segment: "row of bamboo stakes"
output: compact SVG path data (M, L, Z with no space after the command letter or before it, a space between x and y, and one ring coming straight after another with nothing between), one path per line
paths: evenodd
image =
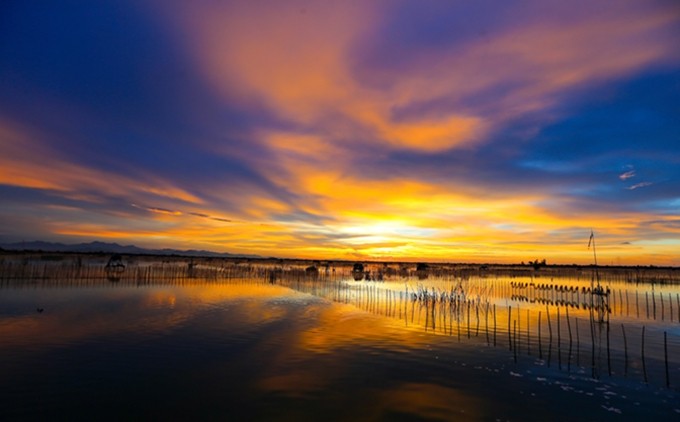
M471 338L484 336L487 345L497 347L504 343L513 354L516 361L521 351L532 357L537 351L537 357L551 365L556 351L558 368L572 371L572 366L590 368L592 378L599 378L606 362L606 373L610 376L616 373L614 360L612 356L612 331L614 326L606 314L601 322L598 317L597 305L591 305L585 318L573 317L568 307L552 309L549 305L539 310L535 322L535 331L532 331L532 312L537 309L523 309L507 304L501 311L492 301L460 296L438 301L432 294L426 299L408 287L403 291L390 290L374 283L363 283L353 286L337 283L325 284L301 280L291 283L281 279L281 283L297 290L328 298L334 301L349 304L370 312L404 321L405 325L422 326L427 331L454 336ZM649 361L663 362L663 381L668 388L672 387L670 365L680 372L679 362L669 360L668 332L663 330L663 357L650 358L650 353L661 353L649 344L649 333L645 324L634 329L619 323L621 336L623 375L629 378L632 367L640 366L642 379L648 384L650 378ZM638 331L639 344L634 349L639 351L639 360L634 360L635 354L630 331ZM507 318L507 326L501 327L498 320ZM584 347L590 346L589 356L583 356ZM502 341L504 335L507 339Z
M370 282L346 283L351 276L351 267L311 272L302 266L281 268L265 265L236 264L229 262L205 264L191 261L157 262L145 265L130 265L122 271L113 272L100 265L75 265L71 263L25 263L0 260L0 287L36 287L48 285L62 285L82 286L108 280L112 283L134 283L138 285L199 283L241 280L254 280L285 285L297 290L353 305L365 310L404 321L406 325L422 325L426 330L458 336L479 337L481 329L488 345L499 346L501 336L507 335L507 345L516 360L521 351L533 356L537 350L539 359L546 359L551 364L554 344L560 369L563 365L563 345L566 349L566 367L570 370L574 357L576 366L581 366L582 344L590 343L590 365L592 377L599 377L602 355L606 350L606 368L609 375L613 373L610 342L613 326L610 322L610 314L631 317L632 295L619 289L609 292L605 303L597 304L582 289L546 287L547 281L541 286L488 280L490 287L478 289L475 295L458 291L445 292L407 287L399 291L391 289L380 283ZM650 354L659 354L658 347L649 347L647 327L642 325L640 334L634 334L621 323L624 375L628 377L630 368L640 363L643 380L648 383ZM648 320L680 322L680 294L676 294L674 302L671 293L644 292L644 311L641 311L642 296L635 290L635 315L639 320L643 315ZM514 302L527 303L528 310L507 305L500 311L507 316L507 327L499 327L497 304L491 302L499 298L511 298ZM665 386L672 386L668 347L668 332L663 330L663 357ZM546 308L538 310L535 333L531 331L532 313L540 306ZM588 314L587 319L570 316L570 309L574 312ZM588 328L584 339L580 329L585 319ZM633 360L634 348L639 350L640 361ZM450 276L446 280L464 280ZM479 328L483 317L485 328ZM674 359L674 370L680 368ZM563 337L563 332L568 335L568 343ZM473 326L471 313L477 322ZM635 338L639 338L639 345L635 346ZM659 355L650 362L661 360Z

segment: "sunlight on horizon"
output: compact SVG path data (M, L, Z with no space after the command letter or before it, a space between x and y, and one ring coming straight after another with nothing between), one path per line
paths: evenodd
M105 240L151 248L198 249L286 258L516 263L538 259L560 264L590 264L587 242L591 229L595 231L603 264L680 266L680 184L677 116L680 9L665 1L628 1L604 6L580 0L568 5L531 0L520 5L398 2L309 3L293 0L276 2L229 1L188 3L86 4L35 9L18 3L9 8L0 30L0 53L4 58L0 78L0 244L36 241L75 243Z

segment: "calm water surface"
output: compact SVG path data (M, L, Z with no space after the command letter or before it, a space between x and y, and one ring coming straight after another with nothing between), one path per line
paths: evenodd
M212 281L198 280L149 284L97 282L4 282L0 289L0 419L99 419L346 420L639 420L650 417L665 420L680 418L679 308L675 303L677 287L654 287L655 305L650 302L651 287L625 284L611 286L609 324L590 324L589 310L581 306L585 299L572 292L538 289L538 280L514 281L411 279L378 283L359 281L273 283L257 280ZM466 297L435 303L412 298L420 292L451 292L460 285ZM582 287L580 280L564 280L563 285ZM645 357L641 354L643 324L645 328ZM669 361L669 380L665 374L665 361ZM663 332L668 338L664 357Z

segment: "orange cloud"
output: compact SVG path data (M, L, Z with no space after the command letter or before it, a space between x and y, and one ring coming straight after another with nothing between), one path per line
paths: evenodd
M390 116L394 93L382 93L363 86L351 75L352 50L373 27L375 20L379 19L377 4L361 3L320 3L297 7L289 2L282 2L264 7L258 2L239 4L239 8L205 9L192 10L192 14L181 14L180 22L194 42L196 55L200 66L209 79L229 97L236 96L245 102L251 102L256 98L263 100L281 115L306 124L322 121L330 131L339 130L348 135L347 129L329 122L326 116L339 113L352 119L375 135L387 145L417 150L436 151L449 148L471 140L481 134L482 123L478 117L452 114L436 119L426 119L409 123L393 122ZM312 150L319 144L316 140L329 134L295 136L292 145L310 143ZM277 147L281 147L280 139L269 139ZM307 9L305 13L299 12L303 7Z
M486 141L512 119L543 108L550 115L559 113L551 108L560 96L605 80L627 77L642 69L680 60L673 29L679 16L657 7L648 10L643 3L619 3L591 16L577 7L564 7L564 15L529 17L497 27L484 38L475 37L462 44L443 43L435 48L403 49L400 65L381 66L363 59L373 52L369 42L387 22L389 2L244 2L158 6L183 33L185 44L199 71L226 102L245 108L267 109L277 123L258 127L250 139L263 153L256 156L250 150L223 151L224 145L213 146L215 153L242 160L271 186L269 191L248 189L247 183L216 181L201 194L140 168L132 176L77 163L51 145L48 135L0 120L0 184L50 190L64 197L94 203L107 196L138 204L151 213L131 216L120 210L109 211L119 219L90 223L83 210L63 208L59 212L72 212L79 224L61 218L46 222L59 235L129 239L170 240L177 244L267 255L318 257L342 256L484 260L516 261L543 256L569 260L583 249L573 234L595 227L607 234L609 243L620 244L646 229L655 235L678 232L670 222L646 223L650 216L625 210L615 215L584 211L577 215L561 212L559 198L546 193L486 192L474 185L463 186L387 164L380 169L365 168L365 154L414 153L416 157L473 148ZM677 253L668 252L670 247L648 242L636 244L648 254L662 255L663 262L680 263ZM637 253L619 248L614 251L633 262ZM652 186L641 180L637 188Z
M237 97L244 102L264 101L278 114L314 129L304 135L289 134L289 139L270 139L270 145L278 150L305 149L300 145L309 145L311 153L322 144L325 151L333 150L330 139L362 136L363 142L377 142L386 147L434 152L474 144L509 118L552 105L556 94L602 79L622 77L646 66L679 58L673 39L657 35L677 24L678 16L663 10L648 10L635 4L618 5L610 11L592 16L572 12L554 17L549 22L528 19L521 27L500 28L489 37L449 51L445 48L408 52L410 65L405 68L375 70L390 84L379 90L367 85L356 76L355 67L365 71L357 61L356 51L382 22L383 11L390 3L318 3L278 2L274 5L257 2L239 3L206 8L192 6L191 13L177 12L176 20L189 36L198 65L211 82L229 98ZM437 111L438 116L423 116L403 121L394 118L393 109L443 98L452 106ZM462 108L465 101L504 83L514 86L483 109ZM354 125L338 124L329 115L347 118Z
M174 200L179 200L197 204L203 203L200 198L163 180L149 172L142 180L72 162L65 158L62 153L50 147L49 136L26 129L5 121L0 121L0 183L13 186L60 191L66 196L96 201L95 197L84 195L82 191L93 191L103 195L128 196L152 194ZM140 173L145 174L144 169L140 169Z

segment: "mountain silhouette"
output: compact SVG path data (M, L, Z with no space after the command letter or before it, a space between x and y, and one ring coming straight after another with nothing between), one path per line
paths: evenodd
M204 257L234 257L261 258L257 255L243 254L235 254L202 250L153 249L141 248L134 245L122 245L115 243L111 243L96 241L87 243L71 244L66 244L53 242L37 241L26 242L6 243L0 244L0 250L13 251L65 252L78 253L106 253L129 254L162 255L174 255Z

